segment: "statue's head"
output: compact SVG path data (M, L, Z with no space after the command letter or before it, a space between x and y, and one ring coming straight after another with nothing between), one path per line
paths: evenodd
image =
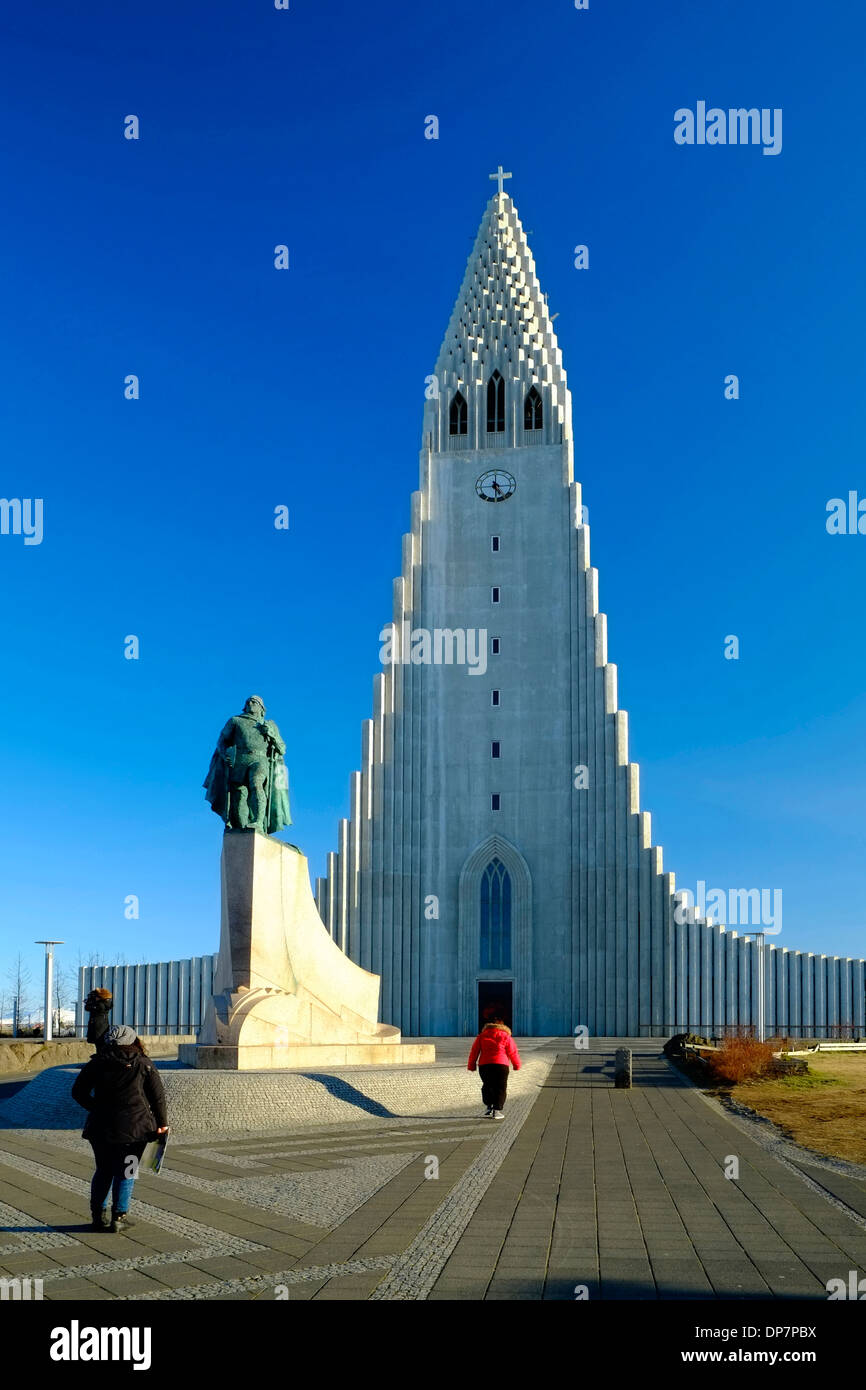
M265 712L265 706L261 697L254 695L248 698L244 707L244 713L250 715L257 720L264 720Z

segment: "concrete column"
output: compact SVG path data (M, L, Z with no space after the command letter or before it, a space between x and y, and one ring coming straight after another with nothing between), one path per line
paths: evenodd
M781 947L776 953L776 967L778 974L776 982L778 1013L780 1013L780 1022L783 1033L790 1034L791 1028L791 989L789 984L791 952L785 947Z
M637 1001L638 1035L643 1037L654 1036L654 996L658 995L662 980L661 935L653 932L653 920L650 885L651 879L651 827L649 813L640 812L637 817L638 893L637 915L638 931L638 997Z
M205 1009L214 992L214 981L219 955L215 953L201 957L199 963L201 1014L199 1022L203 1024Z
M713 1034L721 1036L724 1028L725 1016L725 933L720 926L714 927L713 966Z
M331 937L336 940L336 919L335 912L337 891L338 869L338 854L334 851L329 851L327 857L327 883L325 903L326 914L323 918L324 923Z
M178 1032L185 1033L197 1031L197 1023L194 1023L190 1013L190 960L185 960L180 963L178 978L178 1013L181 1024Z
M606 748L603 688L603 663L605 653L603 616L598 613L597 571L590 569L588 573L588 613L591 617L590 669L593 721L593 784L595 788L592 835L593 873L595 902L595 1032L605 1036L613 1025L609 1022L607 978L610 967L609 956L613 951L607 912L607 864L606 860L607 812Z
M392 667L394 720L393 727L393 777L392 800L393 848L391 884L392 902L392 1011L389 1021L406 1031L405 998L403 987L404 945L404 921L403 900L404 878L404 807L406 746L405 727L405 668L402 663ZM398 633L402 635L402 624L407 617L406 606L406 586L402 576L394 581L394 618ZM399 648L402 657L402 644Z
M689 964L688 936L690 927L688 920L680 921L675 920L676 978L676 1031L689 1031L689 980L688 976Z
M704 921L700 927L701 955L701 1000L700 1004L701 1034L711 1035L713 1030L713 979L715 930L712 925Z
M744 935L738 938L738 999L737 1020L738 1026L748 1026L752 1020L751 981L752 970L751 965L751 945Z
M655 847L654 851L659 874L659 879L656 885L656 901L661 915L664 938L664 1033L676 1032L674 1025L677 1018L676 959L676 928L674 920L675 890L675 874L663 871L663 856L661 847Z
M350 861L350 824L348 818L341 818L338 829L338 860L339 870L337 919L338 943L345 954L350 954L349 929Z
M377 968L373 961L372 885L371 866L371 822L373 787L373 759L374 725L371 719L362 721L362 747L358 823L358 918L359 962L364 968L381 974L381 960Z
M802 1020L801 997L802 993L801 976L801 954L795 951L791 951L788 958L789 1028L793 1037L802 1038Z
M764 984L766 1039L774 1036L777 1032L776 997L776 968L775 963L776 949L772 944L765 941L764 952Z
M180 962L172 961L168 965L166 1023L166 1031L179 1033L183 1031L179 1026L180 1021L179 1004L179 988Z
M801 1035L806 1038L814 1037L814 953L803 953L801 959Z
M839 1012L839 964L838 957L827 957L827 977L826 1000L827 1032L830 1038L838 1038Z
M408 917L412 943L411 1000L411 1036L418 1036L427 1030L421 1025L426 1013L429 972L426 968L428 943L421 930L421 905L418 887L422 878L422 863L426 861L427 810L424 799L423 776L423 761L425 750L423 735L423 703L426 668L411 666L412 694L412 786L409 882L408 886ZM423 571L421 565L421 493L412 494L413 566L411 574L413 613L424 619Z
M575 920L575 959L572 1027L582 1024L592 1028L591 979L594 964L589 943L590 921L589 894L589 819L594 789L591 783L585 791L575 791L573 803L575 807L573 858L576 868L575 890L572 897ZM587 645L586 572L589 562L589 530L580 523L580 488L574 482L569 489L575 524L572 547L575 558L573 626L578 635L573 652L572 697L572 744L575 764L590 767L588 726L591 721L589 688L584 660ZM549 429L549 404L545 402L545 438Z
M370 818L367 837L367 857L370 879L369 899L371 951L375 972L382 976L387 963L384 953L383 892L383 824L384 772L383 761L385 677L379 672L373 680L373 701L372 742L370 772ZM380 1021L387 1021L382 1014L382 992L380 988Z
M617 1029L617 973L616 888L616 736L614 722L609 713L610 680L603 663L598 672L599 700L603 714L604 782L604 898L605 968L604 994L605 1004L605 1033L615 1034ZM602 634L596 651L603 650L606 658L606 619L602 613L597 618L597 638Z
M633 1031L628 1018L636 995L636 975L630 949L628 907L629 849L629 829L627 767L627 714L616 709L611 719L614 738L614 769L615 871L614 877L616 949L614 982L615 1018L616 1036L628 1036ZM616 667L611 667L613 679L615 701Z
M727 1029L734 1029L738 1023L738 959L737 950L738 932L729 929L726 933L726 1008L725 1021Z
M418 992L419 964L413 912L413 900L416 890L418 868L417 835L419 830L417 789L418 771L418 742L419 724L416 705L418 686L417 673L420 669L409 662L403 666L403 807L401 906L402 965L401 982L402 1003L400 1027L410 1037L418 1033ZM413 627L419 624L422 618L416 581L414 536L410 534L404 537L403 559L404 601L404 619ZM413 519L416 497L413 493Z
M692 908L688 910L687 951L688 1001L688 1026L691 1031L699 1031L701 1020L701 926L698 920L696 909Z
M348 819L347 911L348 953L351 959L361 965L360 916L360 829L362 790L362 781L360 772L356 770L350 774L349 798L350 812Z
M844 1036L850 1037L852 1033L853 1014L852 1005L852 962L850 958L840 958L838 963L840 988L839 993L839 1023L844 1031Z
M827 959L826 955L816 955L815 960L815 1037L822 1039L827 1038Z
M852 964L852 1024L855 1031L855 1036L859 1034L862 1041L866 1026L866 962L862 959L853 959Z
M391 1023L395 1018L394 993L394 864L393 853L395 832L394 817L394 737L395 719L392 708L393 698L393 671L388 671L385 681L386 706L383 724L382 807L379 825L381 838L381 891L382 951L383 971L381 997L382 1020Z
M203 1021L204 1011L203 1003L210 999L212 991L208 990L204 1000L202 999L200 958L194 957L189 960L189 972L188 1005L193 1031L197 1031Z
M125 998L126 968L120 967L115 970L114 986L112 990L113 998L113 1004L111 1018L114 1023L125 1023L124 1011L125 1007Z
M603 811L603 740L599 743L599 713L597 704L594 626L597 608L594 572L589 566L589 538L587 534L587 567L583 576L586 640L581 654L584 661L584 692L586 731L586 762L590 779L587 819L587 999L587 1022L594 1037L604 1032L604 940L603 895L600 888L601 876L599 865L601 846L598 833Z

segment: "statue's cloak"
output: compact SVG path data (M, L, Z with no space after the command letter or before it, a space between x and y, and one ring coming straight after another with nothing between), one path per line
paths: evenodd
M284 827L292 824L288 791L288 771L282 756L274 751L270 764L268 822L266 828L267 834L273 834ZM219 748L213 754L207 775L203 784L207 800L213 809L225 822L229 790L228 773L230 765Z
M288 790L288 772L282 755L275 752L271 762L271 772L269 784L269 801L267 833L272 834L292 824Z
M225 820L228 803L228 765L218 748L212 757L206 778L203 784L206 794L206 798L214 812L218 814Z

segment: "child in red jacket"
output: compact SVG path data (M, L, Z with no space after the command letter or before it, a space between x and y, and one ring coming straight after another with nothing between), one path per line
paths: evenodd
M509 1028L498 1017L486 1024L474 1041L468 1061L468 1070L475 1071L477 1062L482 1084L482 1103L486 1106L485 1117L502 1120L507 1088L510 1062L516 1070L520 1069L521 1061Z

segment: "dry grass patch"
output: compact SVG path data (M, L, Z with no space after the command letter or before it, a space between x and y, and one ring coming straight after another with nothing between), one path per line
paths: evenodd
M775 1123L794 1142L825 1155L866 1164L866 1054L834 1054L816 1053L808 1057L809 1075L775 1078L760 1077L724 1087L725 1093Z

